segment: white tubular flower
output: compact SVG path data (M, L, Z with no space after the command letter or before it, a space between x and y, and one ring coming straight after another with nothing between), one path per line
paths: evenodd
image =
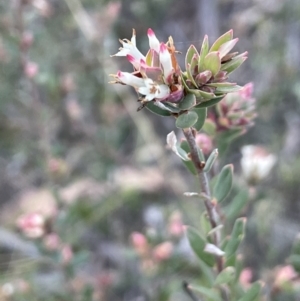
M136 88L145 86L144 81L145 80L132 74L127 72L118 71L116 75L114 75L115 78L117 82L135 87Z
M242 148L242 153L241 166L244 178L250 183L253 184L259 183L262 180L266 179L270 173L275 164L277 160L276 156L268 152L262 147L251 145L247 145Z
M153 49L158 53L160 49L160 43L156 36L154 32L150 27L147 32L149 40L149 43L150 49Z
M128 39L126 39L120 40L120 44L121 43L123 47L120 47L119 52L111 56L125 56L129 55L133 56L136 60L145 59L145 56L137 49L136 44L136 34L134 28L133 30L133 34L130 42Z
M163 84L161 85L158 84L153 81L152 79L148 78L144 80L144 82L145 86L143 87L138 88L138 92L143 95L145 96L145 100L150 101L154 99L160 100L164 100L165 99L169 96L170 92L170 90L168 86Z
M142 60L138 60L131 55L129 53L127 56L128 61L132 64L135 70L139 70L140 69L141 61L144 61Z
M160 44L160 49L159 56L160 62L163 68L164 76L165 80L168 81L168 78L173 71L172 61L171 56L167 48L167 46L163 43Z

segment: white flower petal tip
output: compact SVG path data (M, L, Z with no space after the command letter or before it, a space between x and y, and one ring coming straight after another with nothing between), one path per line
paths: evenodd
M150 27L147 32L148 37L149 39L149 43L150 49L154 49L157 52L159 52L160 46L159 40L157 38L154 32Z
M163 67L164 75L165 79L168 79L170 75L173 71L174 70L172 64L172 59L167 47L164 43L161 43L160 45L159 58L161 63Z

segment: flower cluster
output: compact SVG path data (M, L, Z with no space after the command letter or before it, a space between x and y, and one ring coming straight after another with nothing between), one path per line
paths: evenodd
M217 122L220 129L244 129L253 125L253 121L257 115L255 108L256 99L252 97L253 89L253 84L248 82L242 89L237 92L232 93L228 93L223 99L223 100L216 105L217 117Z
M236 91L241 88L234 83L228 82L227 83L228 75L238 68L247 58L247 52L240 54L237 52L230 52L237 42L239 38L233 39L233 32L231 29L217 39L209 49L208 37L206 35L203 41L200 53L199 53L194 45L190 46L186 54L185 65L186 70L183 74L183 82L187 91L195 95L197 99L209 100L218 97L223 96L227 93Z
M139 96L139 100L145 105L152 101L157 103L162 101L176 104L182 102L184 98L187 94L195 95L195 100L188 108L194 107L202 102L214 99L216 102L221 100L224 95L230 92L238 91L241 87L227 81L228 75L236 69L246 60L247 51L239 55L235 52L229 53L239 39L233 39L233 34L232 29L217 39L209 49L208 37L205 36L200 53L199 54L195 46L191 45L186 54L185 65L186 71L182 71L179 66L176 57L176 50L171 36L166 43L159 41L152 29L148 29L149 44L150 48L145 57L136 46L136 34L134 29L131 40L124 39L120 41L122 46L114 56L126 56L128 60L133 66L133 73L119 71L115 74L111 75L115 79L110 83L118 83L133 86Z
M146 56L141 53L136 46L136 34L134 29L131 41L125 39L120 41L123 46L115 56L126 56L128 60L133 66L134 71L131 73L118 71L116 75L112 75L115 79L114 83L118 83L133 86L140 96L140 99L144 102L155 100L162 101L166 101L175 103L180 101L183 97L183 87L181 83L180 73L180 69L175 56L175 49L172 38L170 37L167 43L159 42L152 29L148 29L149 44L150 48Z

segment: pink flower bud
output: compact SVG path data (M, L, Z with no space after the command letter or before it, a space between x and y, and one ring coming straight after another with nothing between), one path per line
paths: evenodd
M197 144L204 154L206 155L210 154L213 148L213 145L212 138L206 134L202 133L198 133L195 139Z
M293 267L290 265L285 265L287 266L283 266L278 269L275 278L275 286L281 286L284 284L293 280L297 277L297 274Z
M47 235L46 236L44 239L44 244L45 248L51 251L58 250L60 246L61 242L60 238L59 237L56 233L52 233Z
M24 72L26 76L30 79L34 78L38 73L39 69L39 67L37 63L33 62L27 62L24 68Z
M183 235L184 229L182 220L182 216L181 216L180 212L176 211L170 216L168 228L169 233L174 236L179 237Z
M253 273L251 269L252 268L246 268L244 269L243 269L240 275L239 280L241 284L244 288L248 288L251 284L252 279L253 277Z
M145 255L148 251L149 248L148 243L146 237L142 234L138 232L133 232L131 235L131 242L136 252L140 255Z
M164 242L156 246L153 250L153 258L157 261L163 261L169 259L172 253L173 249L173 244L170 242Z
M64 245L61 251L61 259L63 264L66 265L70 263L73 258L73 252L71 246L67 244L68 245Z
M44 225L45 227L45 217L38 213L29 213L31 214L26 214L19 217L17 221L17 225L19 229L23 232L24 235L30 238L37 238L43 236L45 232Z
M22 49L27 50L32 44L34 40L34 38L32 32L26 31L28 32L24 32L21 39L21 45Z

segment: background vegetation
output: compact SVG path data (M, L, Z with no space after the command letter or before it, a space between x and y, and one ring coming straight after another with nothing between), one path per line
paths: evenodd
M108 74L126 69L121 60L109 58L119 49L118 38L130 38L133 27L137 32L137 42L142 50L147 48L146 32L150 26L161 40L166 41L169 35L173 36L177 49L184 51L192 43L199 48L205 33L212 40L231 28L239 39L238 50L248 50L249 58L234 76L240 85L253 81L258 114L255 126L245 135L237 140L222 159L223 163L233 162L237 175L240 175L241 146L247 144L260 144L277 155L277 165L268 179L257 186L250 204L244 213L249 219L246 241L241 251L244 255L244 266L253 269L253 281L261 276L266 283L273 283L280 265L285 265L293 241L300 229L299 218L300 138L298 131L300 124L300 35L300 2L295 0L241 1L234 0L186 1L156 0L147 1L55 0L13 0L0 2L0 216L1 220L0 239L1 300L88 300L188 300L181 290L181 281L195 279L199 273L184 239L171 237L167 229L175 213L181 212L183 223L199 224L199 204L193 199L184 199L183 192L192 190L195 184L177 158L165 148L165 137L174 127L174 120L151 115L147 110L137 111L136 95L126 87L108 85ZM72 249L72 260L64 263L62 252L45 252L42 240L34 241L23 237L16 226L17 217L30 212L41 212L51 223L51 231L57 232L64 243ZM135 231L146 233L152 248L171 239L176 249L168 260L156 259L144 262L132 247L131 234ZM271 300L300 300L298 295L288 289L281 293L274 292Z

